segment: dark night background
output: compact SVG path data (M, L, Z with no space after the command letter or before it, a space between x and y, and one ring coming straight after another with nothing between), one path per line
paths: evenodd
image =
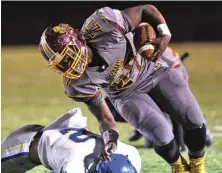
M145 2L127 1L111 1L107 2L103 1L90 2L84 1L47 1L49 2L41 1L2 1L2 45L11 44L38 44L41 35L43 31L47 26L63 22L64 23L69 23L73 26L78 28L82 25L84 20L96 9L104 6L108 6L119 9L123 9L132 6L149 3L156 6L164 16L167 22L173 36L172 38L172 42L181 41L222 41L222 2L212 1L171 1L149 1Z

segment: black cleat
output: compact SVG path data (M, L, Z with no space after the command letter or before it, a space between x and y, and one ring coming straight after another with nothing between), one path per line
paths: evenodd
M142 135L139 131L135 130L129 135L128 140L130 141L134 141L139 140L142 136Z

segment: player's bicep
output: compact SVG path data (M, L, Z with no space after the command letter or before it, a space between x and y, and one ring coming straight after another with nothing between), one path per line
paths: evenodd
M89 108L92 107L94 107L98 105L102 102L104 101L104 99L102 93L100 91L96 91L94 92L93 92L90 94L81 93L77 92L76 93L68 94L66 93L68 97L72 99L73 101L85 103Z
M134 26L134 28L139 25L142 21L141 22L142 14L142 10L141 6L137 6L133 7L127 8L123 10L123 13L125 13L131 21L133 26Z
M123 10L123 12L125 12L132 22L135 27L139 25L140 23L145 22L151 24L155 29L157 25L161 23L165 23L165 19L156 7L150 4L145 4L147 5L143 5L131 7Z
M88 102L92 104L97 101L99 102L102 97L100 92L99 91L97 86L91 83L90 83L89 79L85 77L81 80L76 81L67 79L64 79L64 91L67 96L77 102L81 102L88 103Z

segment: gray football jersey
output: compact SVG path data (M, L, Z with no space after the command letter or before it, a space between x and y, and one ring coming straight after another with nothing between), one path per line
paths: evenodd
M93 96L97 93L98 88L102 88L108 93L110 97L114 99L121 96L124 93L133 85L140 82L145 78L149 76L155 69L155 63L146 60L139 55L136 51L133 42L133 33L131 32L134 28L130 20L124 12L114 9L108 7L104 7L96 11L90 16L86 20L81 29L85 37L89 47L93 50L93 59L92 66L88 66L85 73L80 79L76 80L64 79L65 92L68 96L80 101L85 98L89 98Z
M183 63L180 58L180 55L176 52L175 52L169 47L168 47L159 58L160 59L167 63L169 67L175 68L176 69L178 73L180 73L187 82L188 82L189 78L188 72L187 71Z
M29 156L29 147L32 140L34 136L37 132L43 128L43 126L39 125L26 125L9 134L6 138L1 141L1 171L4 173L20 173L25 172L33 168L37 165L30 161Z
M168 47L159 58L160 59L161 59L167 63L169 67L173 67L173 68L181 64L182 63L180 59L179 54L175 52L169 47Z

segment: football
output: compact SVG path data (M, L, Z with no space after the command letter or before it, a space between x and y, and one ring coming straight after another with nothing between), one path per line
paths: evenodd
M152 60L152 56L155 50L154 44L153 46L151 43L151 41L156 38L156 32L155 30L150 24L146 23L141 23L135 28L134 33L134 44L137 51L140 55L146 59L151 60Z

